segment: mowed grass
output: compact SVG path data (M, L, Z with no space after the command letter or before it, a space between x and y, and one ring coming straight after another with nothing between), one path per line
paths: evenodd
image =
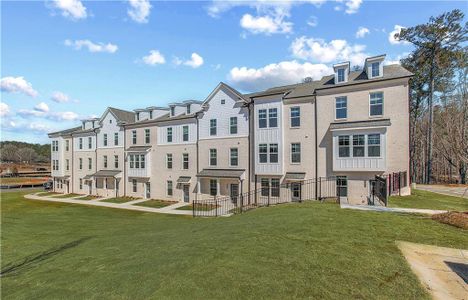
M98 199L101 197L90 195L86 195L88 196L82 196L84 197L75 198L78 200L93 200Z
M168 201L153 199L150 200L146 201L134 204L134 205L141 206L156 208L161 208L178 203L174 201Z
M388 203L390 207L417 208L428 209L443 210L468 211L468 199L466 198L457 197L449 196L431 192L421 190L413 189L411 196L394 196L390 197Z
M314 202L281 205L261 208L231 217L207 218L158 214L70 204L24 200L19 193L4 193L2 197L2 228L1 243L3 272L10 266L17 266L2 276L2 296L6 299L68 298L119 299L247 299L333 298L339 299L430 299L395 245L396 240L460 248L468 246L467 231L433 221L428 217L412 215L360 211L341 209L335 204Z
M209 211L213 210L217 207L220 207L218 206L213 204L210 204L206 205L195 205L195 210L200 211ZM187 205L176 208L176 210L193 210L193 206L194 205L190 204L188 205Z
M36 195L41 196L47 197L50 196L57 196L62 194L55 192L39 192L37 193L36 194Z
M136 199L137 198L127 197L117 197L115 198L111 198L103 200L101 201L104 202L116 203L118 204L125 203Z
M55 196L52 197L54 198L68 198L77 197L81 195L79 194L69 193L71 194L66 194Z

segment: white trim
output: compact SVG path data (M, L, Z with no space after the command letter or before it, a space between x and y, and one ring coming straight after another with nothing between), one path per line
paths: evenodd
M385 110L384 111L385 98L384 91L376 90L378 91L370 91L368 95L368 117L373 119L377 118L381 118L384 116ZM382 93L382 114L378 115L372 115L370 114L371 110L371 106L370 102L371 100L370 95L374 93Z

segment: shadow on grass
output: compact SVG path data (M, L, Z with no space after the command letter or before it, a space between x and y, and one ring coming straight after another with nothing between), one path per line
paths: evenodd
M9 263L2 267L0 273L0 277L4 277L10 275L16 275L20 272L28 269L33 267L41 262L51 258L54 256L59 254L68 249L73 248L92 238L90 237L85 237L80 239L52 248L40 253L36 254L30 255L16 262Z

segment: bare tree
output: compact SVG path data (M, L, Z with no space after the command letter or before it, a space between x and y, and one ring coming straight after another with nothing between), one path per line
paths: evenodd
M9 144L8 144L6 145L0 149L0 152L1 160L5 162L19 162L18 149L16 146Z
M18 156L20 157L20 161L23 162L30 164L37 156L37 154L34 150L34 149L26 147L27 148L22 148L18 150Z

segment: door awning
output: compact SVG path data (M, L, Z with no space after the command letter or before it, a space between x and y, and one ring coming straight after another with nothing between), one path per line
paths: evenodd
M198 173L196 177L207 178L232 178L241 179L245 171L244 169L204 169Z
M177 183L189 183L191 178L190 176L181 176L177 179Z
M115 178L117 175L121 173L121 171L119 170L102 170L98 171L90 176L95 177L111 177Z
M300 181L304 180L305 176L305 172L287 172L284 179L286 181Z

